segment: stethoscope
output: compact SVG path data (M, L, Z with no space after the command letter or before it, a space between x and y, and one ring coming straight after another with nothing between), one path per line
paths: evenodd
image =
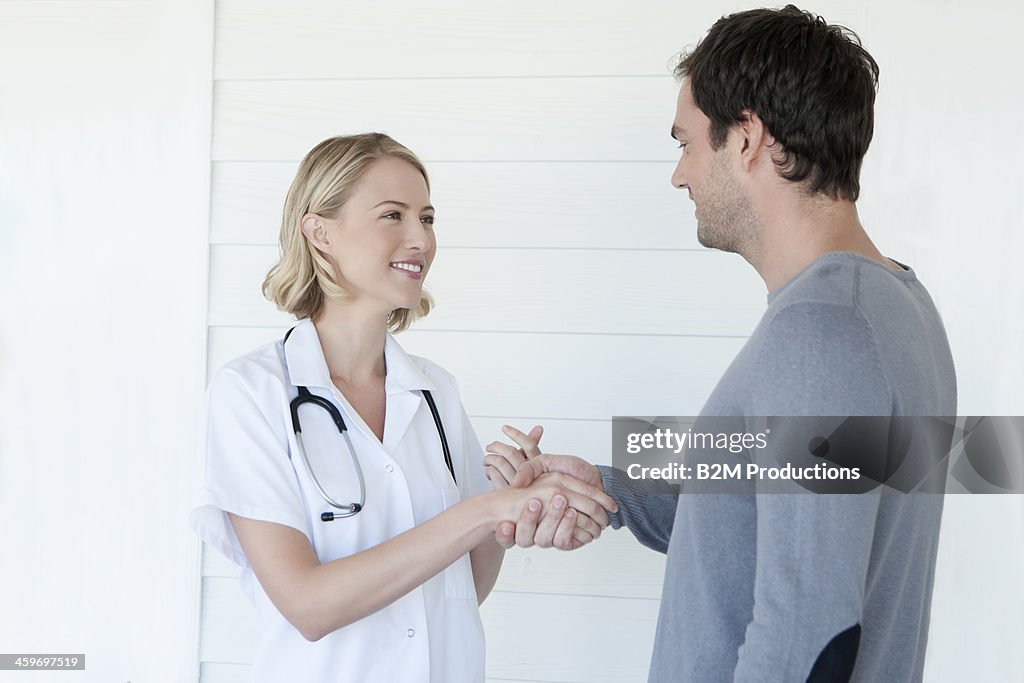
M339 409L328 399L312 394L306 386L297 386L297 396L290 401L291 421L301 457L317 491L330 506L342 512L325 511L321 515L321 520L327 522L356 515L365 507L366 492L363 474L346 426ZM360 493L358 502L346 504L338 502L327 493L317 477L304 448L298 411L298 407L308 403L318 406L328 413L344 440L357 475ZM429 391L424 388L421 392L427 403L439 435L446 465L453 479L457 483L446 436L436 405ZM286 376L290 382L285 354L282 353L282 361ZM285 344L294 328L286 333L284 339Z

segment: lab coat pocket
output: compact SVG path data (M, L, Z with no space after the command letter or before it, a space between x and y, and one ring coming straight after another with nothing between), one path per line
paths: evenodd
M472 599L475 603L477 598L469 553L467 553L457 559L444 570L445 590L446 599ZM452 485L441 491L445 510L459 502L460 498L458 490Z

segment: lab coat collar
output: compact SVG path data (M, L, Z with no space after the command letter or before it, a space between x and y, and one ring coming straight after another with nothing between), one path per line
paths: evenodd
M297 323L284 346L284 351L291 383L296 386L332 388L333 385L316 329L311 319L303 319ZM436 387L415 364L411 358L391 335L387 333L384 350L387 375L385 385L387 395L424 389L434 391Z
M385 341L385 360L387 371L386 390L389 395L401 391L412 391L421 390L436 391L436 386L413 361L391 334L387 334Z

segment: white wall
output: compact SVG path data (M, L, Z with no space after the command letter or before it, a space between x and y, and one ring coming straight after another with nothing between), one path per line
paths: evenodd
M745 6L737 2L657 3L536 2L354 3L221 0L214 11L208 3L0 2L0 244L4 291L35 294L0 299L0 383L5 427L0 432L0 519L23 560L0 565L3 596L18 619L0 619L3 648L86 650L94 680L191 680L196 545L183 524L198 481L190 438L205 371L282 333L289 322L258 295L263 273L272 262L282 198L300 156L329 134L376 129L390 133L424 157L432 176L441 250L430 281L440 307L401 342L454 371L482 440L491 440L502 422L547 424L546 447L608 463L611 414L694 414L764 308L764 285L740 258L704 250L696 244L691 204L668 184L676 151L668 137L676 85L668 74L673 53L696 42L719 15ZM882 67L875 140L864 168L862 218L884 252L915 267L944 316L959 370L961 410L967 414L1023 414L1024 276L1013 266L1024 240L1023 141L1011 128L1024 108L1017 88L1024 52L1012 33L1022 14L1012 3L831 2L808 6L857 30ZM575 554L514 550L484 611L492 681L645 680L664 562L620 531ZM1024 629L1024 508L1019 497L958 497L947 502L933 614L928 681L1010 680L1024 675L1018 640ZM204 552L199 657L206 682L242 680L253 646L251 612L224 561ZM114 407L128 418L118 427L126 445L104 447ZM163 544L143 544L159 528Z
M1024 95L1019 87L1024 64L1019 28L1024 9L1010 0L961 3L903 0L895 3L867 3L863 40L882 67L875 138L865 164L861 217L886 252L915 265L943 315L958 372L960 414L967 415L1024 415L1024 275L1018 259L1024 251L1024 172L1018 160L1024 155L1024 139L1008 132L1004 123L1024 116ZM946 500L936 577L926 675L927 681L1024 680L1024 654L1019 645L1024 626L1024 505L1020 496L951 496Z
M294 10L238 0L218 3L210 312L210 369L283 331L288 321L259 296L258 284L277 253L274 245L281 200L299 158L317 141L332 134L377 129L391 133L425 158L432 173L441 255L429 282L441 305L402 342L455 372L482 439L490 441L503 421L548 424L547 447L608 462L609 415L695 413L764 308L764 285L742 260L697 246L691 204L667 182L677 153L667 136L676 85L667 74L671 56L739 3L447 3L444 11L408 3L356 10L333 3L309 2ZM1021 173L1012 161L1021 141L979 122L1021 111L1020 94L996 88L1016 76L1022 51L1003 55L1013 22L993 22L986 8L917 3L827 2L813 5L832 21L853 26L883 66L876 141L864 171L863 219L885 252L914 265L944 314L960 372L961 406L968 413L1018 413L1023 411L1020 308L1024 278L1011 268L985 265L993 259L1011 259L1021 245ZM489 674L496 680L644 680L663 562L619 532L574 556L538 551L510 553L495 594L483 608L490 639ZM1002 679L1024 668L1010 642L1024 627L1019 575L1024 566L1020 499L949 501L935 605L928 680ZM248 637L229 636L247 613L225 566L208 557L203 647L211 682L248 657Z
M0 650L7 653L86 653L85 673L0 673L1 680L134 682L195 680L198 547L186 523L198 466L193 453L196 405L205 381L205 319L213 5L196 0L160 2L0 2L0 531Z

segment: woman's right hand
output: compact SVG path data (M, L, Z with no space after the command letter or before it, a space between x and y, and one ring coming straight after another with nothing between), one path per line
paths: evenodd
M551 540L536 543L541 547L578 548L598 538L608 523L607 511L616 509L614 501L602 490L573 476L560 472L550 472L539 475L527 488L510 487L492 492L499 498L499 518L514 525L528 510L540 519L538 538ZM521 545L532 545L532 538Z

